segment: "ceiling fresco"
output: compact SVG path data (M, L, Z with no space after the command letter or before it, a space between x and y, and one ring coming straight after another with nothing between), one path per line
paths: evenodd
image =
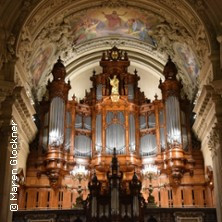
M203 63L203 59L208 49L206 34L204 30L204 26L192 15L191 11L186 13L186 9L175 1L173 7L174 11L170 12L171 9L167 9L152 5L146 8L118 5L118 7L101 5L79 9L72 6L66 8L59 8L60 2L40 8L26 24L23 28L23 34L18 45L18 51L20 54L22 64L32 80L32 86L38 94L45 86L52 66L59 56L61 56L67 67L80 58L88 53L98 52L116 45L117 47L141 53L141 60L147 59L147 64L153 64L151 58L160 64L164 65L169 54L177 65L180 78L183 80L185 92L191 100L195 94L195 87L199 84L197 80ZM42 18L47 15L51 15L50 18L44 19ZM171 5L169 0L165 3ZM138 62L141 63L140 59L138 55ZM159 68L156 72L160 74ZM183 16L186 20L181 20ZM196 28L196 33L192 30ZM189 22L190 26L186 26ZM149 65L145 68L149 69ZM66 3L71 5L71 2Z
M175 58L177 62L177 64L185 75L190 79L191 84L196 84L196 81L199 75L200 69L200 65L197 59L195 54L191 48L187 44L183 43L175 42L177 43L174 43Z
M102 8L99 10L89 10L83 13L84 14L80 13L80 18L77 14L76 17L71 25L72 27L71 29L73 33L73 44L75 45L94 38L110 36L110 37L114 36L119 38L124 37L134 38L145 42L153 46L156 46L156 41L149 34L153 28L160 22L158 18L153 15L147 15L143 14L140 10L132 9L120 8L118 9Z
M33 77L33 84L34 86L38 86L39 83L43 73L46 71L47 66L52 64L48 64L55 51L53 45L49 45L46 47L40 47L34 55L30 66L30 71Z

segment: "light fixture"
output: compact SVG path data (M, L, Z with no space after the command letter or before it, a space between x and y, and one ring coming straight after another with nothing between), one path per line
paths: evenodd
M75 166L73 170L72 169L71 173L73 176L73 177L79 181L80 184L82 180L87 178L89 172L86 169L84 165L78 165L76 166Z
M158 170L157 166L156 166L152 164L147 164L146 166L145 164L143 171L142 169L142 173L144 177L145 178L149 179L149 186L148 190L149 190L148 202L148 206L155 207L156 207L155 200L154 196L152 195L153 189L152 183L152 179L155 177L159 174L159 170Z
M142 174L146 177L149 177L149 175L153 175L153 176L158 174L159 172L158 168L156 168L158 167L152 164L147 164L147 166L146 164L142 170Z
M87 179L88 173L89 175L88 169L87 171L84 165L76 165L72 171L71 170L70 174L73 175L74 179L77 179L79 183L78 187L77 188L78 197L76 198L76 202L73 206L74 208L78 207L82 208L83 206L83 192L82 194L83 189L81 185L81 181Z

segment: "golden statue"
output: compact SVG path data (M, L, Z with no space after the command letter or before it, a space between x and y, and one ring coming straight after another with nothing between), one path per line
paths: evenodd
M110 79L110 84L112 87L111 95L119 95L118 86L119 88L119 81L116 77L116 76L115 74L113 79L108 78Z
M115 74L113 79L108 78L110 79L110 84L112 87L111 94L111 98L113 102L117 102L119 99L119 88L118 90L119 86L119 81L116 76Z

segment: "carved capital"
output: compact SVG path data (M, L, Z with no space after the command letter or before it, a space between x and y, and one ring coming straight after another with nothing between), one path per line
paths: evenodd
M220 133L221 135L222 125L218 123L212 128L212 129L208 137L208 145L212 155L212 157L216 156L218 151L217 152L218 147L221 143L222 142Z

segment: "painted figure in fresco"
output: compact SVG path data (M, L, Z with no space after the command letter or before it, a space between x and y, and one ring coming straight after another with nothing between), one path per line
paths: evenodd
M43 50L42 51L42 47L36 57L34 59L32 64L30 68L30 70L34 77L33 80L35 85L37 85L38 84L41 77L48 63L48 61L52 54L53 50L52 46L48 47Z
M127 22L128 28L128 32L131 36L132 35L136 37L139 37L140 40L147 42L153 45L155 45L155 43L151 36L148 33L149 28L147 28L145 24L139 19L129 19Z
M107 36L111 34L116 35L127 37L132 37L143 41L155 46L156 44L155 40L150 36L149 32L152 26L154 26L159 21L153 19L153 17L140 16L137 11L132 10L127 11L118 10L118 9L110 12L99 10L98 12L90 11L83 16L79 17L79 19L74 21L73 28L73 43L74 45L94 38Z
M194 54L189 47L185 44L184 45L180 44L178 48L177 46L177 53L179 56L181 61L181 65L182 63L184 68L185 69L191 78L194 79L198 76L199 72L199 66L195 57Z
M84 20L78 24L77 25L77 26L73 32L74 34L74 39L73 43L76 44L80 43L79 42L88 40L96 37L97 35L96 28L99 22L99 21L90 18L86 18L86 20Z
M121 15L119 14L115 11L114 11L110 14L106 14L103 12L102 12L107 20L107 25L108 29L114 30L121 27L122 25L122 20L120 16L124 16L127 12L125 12L125 13Z
M110 85L112 86L111 95L119 95L118 86L119 88L119 81L116 77L116 76L115 74L113 79L108 78L110 79Z

